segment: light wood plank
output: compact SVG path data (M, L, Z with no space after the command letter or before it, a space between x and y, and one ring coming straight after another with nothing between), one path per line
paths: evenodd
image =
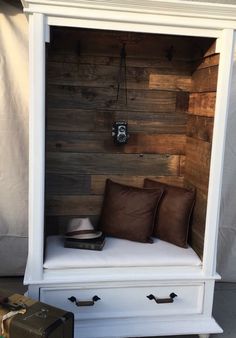
M205 93L191 93L189 97L189 104L188 113L194 115L212 117L214 117L215 109L216 93L214 92L207 92Z
M165 74L160 74L150 73L149 78L149 88L152 89L170 90L179 91L190 91L192 87L192 80L190 76L173 75Z

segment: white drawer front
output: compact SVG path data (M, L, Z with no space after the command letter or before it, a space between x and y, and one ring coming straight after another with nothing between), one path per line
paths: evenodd
M119 287L86 289L68 288L41 288L40 297L41 301L72 312L75 314L75 319L87 319L121 317L154 316L193 314L199 314L202 312L204 288L204 284L199 284L190 285L166 285L142 287ZM97 295L100 299L94 302L93 306L78 306L67 299L73 296L81 302L91 301ZM178 296L173 299L173 303L156 303L154 299L150 300L147 296L152 295L158 299L169 299L172 292Z

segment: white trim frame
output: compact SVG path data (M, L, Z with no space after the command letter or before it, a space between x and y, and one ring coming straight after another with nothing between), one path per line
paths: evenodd
M29 48L30 52L29 57L30 81L30 93L29 116L29 228L28 271L30 280L39 279L43 279L43 261L44 239L44 191L45 184L44 180L45 174L45 26L45 18L43 14L36 13L29 16Z
M220 205L221 199L221 193L223 174L224 154L228 113L230 93L230 89L232 80L232 74L235 43L235 34L234 30L225 29L222 33L220 58L218 74L218 79L216 101L214 122L213 139L211 156L210 175L209 179L208 200L206 220L206 228L205 232L203 268L205 275L213 275L216 270L216 255L218 234Z

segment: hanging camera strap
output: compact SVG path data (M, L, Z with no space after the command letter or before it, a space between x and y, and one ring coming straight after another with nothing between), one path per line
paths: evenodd
M126 45L124 42L120 52L120 62L118 75L117 86L117 92L116 103L117 103L119 98L121 86L122 78L122 69L124 69L124 81L125 97L125 101L127 106L127 77L126 60Z

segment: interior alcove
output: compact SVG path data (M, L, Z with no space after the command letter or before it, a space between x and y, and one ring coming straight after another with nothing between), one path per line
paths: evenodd
M62 232L69 218L88 216L96 226L102 203L105 181L108 177L118 182L142 187L144 177L154 178L164 182L180 186L196 187L196 200L189 233L189 243L201 257L203 250L209 174L219 56L215 51L216 47L215 39L198 37L150 34L129 32L57 27L51 27L51 42L47 46L46 71L46 180L45 209L45 235ZM111 135L112 121L121 119L128 121L130 137L128 144L123 146L114 145ZM127 105L125 101L124 81L117 101L117 80L119 69L121 47L125 43L126 48L127 78Z

